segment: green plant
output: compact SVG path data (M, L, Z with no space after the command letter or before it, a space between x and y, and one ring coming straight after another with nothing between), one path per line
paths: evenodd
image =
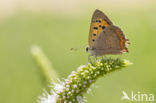
M80 103L85 102L85 100L83 94L91 90L90 89L91 85L93 85L99 77L102 77L107 74L111 72L119 70L132 64L130 61L123 59L121 59L117 58L117 59L102 57L96 58L96 60L93 56L92 61L85 65L81 65L76 71L72 71L72 72L68 77L68 78L62 81L53 81L52 86L53 84L53 88L51 93L50 94L45 92L45 95L41 97L40 98L39 102L42 103ZM49 62L47 59L44 59L37 56L45 55L40 52L40 55L35 55L35 58L38 58L38 63L44 64L48 64L46 62L50 63ZM45 78L50 79L48 78L52 76L45 76L48 75L54 74L52 79L56 80L56 78L60 79L55 75L55 71L53 69L52 71L54 72L50 73L46 73L46 75L43 71ZM42 66L41 64L41 68L45 70L42 71L50 70L45 67L50 67L48 66ZM38 47L35 47L35 49L33 47L32 51L33 49L33 54L36 54L36 53L34 53L34 50L37 48L37 52L41 51L40 50ZM43 62L39 62L39 61L41 61ZM43 60L47 60L45 61Z

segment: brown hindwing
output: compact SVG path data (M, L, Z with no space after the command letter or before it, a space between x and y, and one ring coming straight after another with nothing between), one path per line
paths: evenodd
M116 27L118 26L111 25L109 26L104 30L100 34L97 38L95 42L91 48L90 49L92 50L92 54L94 55L101 56L99 55L114 54L120 54L124 52L128 52L128 50L126 46L127 42L127 40L124 35L120 28Z

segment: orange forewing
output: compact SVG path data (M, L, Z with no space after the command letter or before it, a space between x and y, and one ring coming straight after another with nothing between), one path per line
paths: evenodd
M89 40L88 38L89 42L88 40L89 43L90 48L93 44L93 43L96 39L98 35L102 32L104 28L106 28L109 24L101 18L98 18L94 21L96 22L92 22L90 27Z

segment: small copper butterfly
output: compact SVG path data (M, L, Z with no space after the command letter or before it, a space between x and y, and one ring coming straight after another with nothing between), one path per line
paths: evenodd
M88 51L92 54L90 55L101 56L108 54L121 54L125 52L128 52L127 44L129 44L129 40L127 39L126 38L124 34L120 28L114 25L110 19L101 11L99 10L95 10L95 12L93 14L91 22L89 35L88 40L89 45L86 49L86 51Z

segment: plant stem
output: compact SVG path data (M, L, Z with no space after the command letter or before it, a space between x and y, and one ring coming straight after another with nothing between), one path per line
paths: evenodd
M45 80L49 83L53 82L58 83L58 76L54 69L53 69L51 64L47 57L46 56L42 51L40 47L36 45L31 48L31 53L39 66L41 70L41 74L44 76L42 77L46 79Z

